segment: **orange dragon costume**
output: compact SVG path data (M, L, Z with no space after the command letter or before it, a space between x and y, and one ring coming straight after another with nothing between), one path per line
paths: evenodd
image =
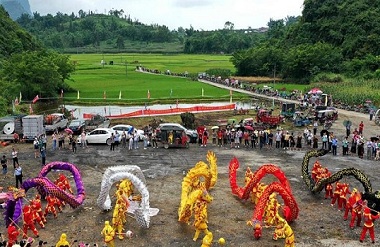
M250 181L245 183L245 187L239 187L237 184L236 174L239 167L239 162L235 156L230 162L229 167L229 174L230 186L233 194L244 200L248 200L254 186L256 186L265 175L271 174L278 178L279 182L274 182L268 185L259 200L256 206L251 220L247 222L247 225L253 226L254 230L254 237L258 240L261 236L262 224L262 220L265 208L271 194L275 192L281 196L285 204L284 209L284 215L287 221L292 222L298 217L299 209L292 193L288 179L280 168L272 164L267 164L263 165L248 178L245 178L245 181L249 180Z

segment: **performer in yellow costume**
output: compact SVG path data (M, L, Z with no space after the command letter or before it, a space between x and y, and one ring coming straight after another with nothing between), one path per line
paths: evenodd
M70 246L70 244L67 240L67 237L65 233L62 233L60 237L60 240L57 242L56 247Z
M286 220L282 219L280 219L274 236L273 239L275 239L277 233L277 238L284 237L285 237L285 247L294 247L295 245L295 238L294 233L290 226L288 224Z
M213 236L212 232L209 231L204 237L202 241L202 243L201 247L208 247L212 246Z
M207 222L208 224L207 216L208 218L207 211L207 206L208 202L204 201L198 201L195 206L194 213L194 219L195 217L194 225L196 230L193 239L193 241L196 241L198 238L201 231L203 231L207 236L208 232L209 234Z
M112 223L113 227L116 231L120 240L123 240L124 238L123 232L124 228L123 227L126 222L126 213L127 209L123 200L119 199L118 199L115 206L113 213Z
M108 247L115 247L114 241L115 233L114 229L112 227L109 222L110 221L105 221L105 225L102 231L101 230L101 235L105 236L104 237L104 241Z

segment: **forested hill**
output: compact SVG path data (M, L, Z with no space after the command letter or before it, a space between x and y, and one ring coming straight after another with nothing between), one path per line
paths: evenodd
M212 31L204 31L196 30L192 27L188 28L178 27L177 30L170 30L165 26L157 24L146 25L138 21L138 19L132 19L129 15L125 15L123 10L112 10L107 14L98 14L91 11L87 12L81 10L76 14L69 14L58 13L54 16L49 14L45 16L35 13L31 16L27 15L23 15L17 20L19 24L35 36L47 47L52 48L61 52L70 53L83 52L87 53L104 52L136 52L179 53L231 53L240 49L246 49L258 43L266 29L259 29L233 30L234 24L227 21L223 29Z
M274 21L270 24L266 39L257 46L234 53L232 59L238 75L253 76L275 75L294 81L301 81L306 83L313 79L336 82L343 80L342 74L346 77L360 77L364 79L380 79L380 1L354 0L326 0L322 1L310 0L305 0L301 18L291 25L285 25L283 20Z
M40 48L40 45L35 41L31 35L12 20L2 6L0 6L0 34L1 32L0 39L0 62L4 58L8 57L15 53L20 53L27 50L36 50Z

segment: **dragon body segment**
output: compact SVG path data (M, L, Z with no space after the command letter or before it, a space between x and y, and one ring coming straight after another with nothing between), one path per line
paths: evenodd
M259 183L262 178L268 174L271 174L278 178L283 187L287 189L291 194L291 189L288 180L282 170L278 167L272 164L265 164L260 167L255 173L249 172L246 177L246 183L244 187L239 187L237 183L236 173L240 165L238 160L235 156L230 162L229 169L229 176L231 189L233 194L237 196L241 199L247 200L248 199L253 188L255 186Z
M73 164L65 162L58 161L49 163L42 168L37 178L31 178L24 181L21 187L26 192L32 188L36 188L39 193L44 197L48 195L52 195L58 198L58 199L67 203L73 208L76 208L83 204L85 197L85 191L82 179L79 171L77 167ZM76 186L76 195L74 195L61 189L46 177L51 170L63 170L71 172L73 176ZM21 216L22 210L22 197L19 197L14 200L7 200L7 209L5 213L6 219L6 225L10 224L9 218L11 218L17 223Z
M311 192L315 193L319 192L323 190L327 184L332 184L340 180L344 177L352 176L362 184L365 191L362 196L362 199L368 201L368 207L374 210L373 213L380 211L380 191L373 192L372 186L370 181L367 175L360 170L356 168L346 168L339 171L326 178L323 178L315 182L311 177L309 170L309 164L310 158L315 157L319 157L324 155L328 152L325 150L311 150L306 152L302 163L302 176L305 183Z
M140 205L136 207L132 213L133 213L138 224L143 228L149 228L150 224L150 217L158 213L158 209L154 209L150 208L149 201L149 193L147 188L145 184L145 179L141 170L138 166L117 166L108 168L104 174L102 179L101 188L97 201L98 206L104 210L108 210L111 209L111 199L109 195L110 190L113 184L123 179L127 179L131 181L134 186L139 192L141 195L141 201Z
M231 189L233 194L244 200L248 199L254 187L259 183L262 178L268 174L272 174L280 181L269 184L264 190L257 203L250 223L254 228L254 235L256 239L261 238L262 220L266 206L272 193L277 192L283 199L288 212L284 214L287 221L294 221L298 217L299 209L291 190L289 182L282 170L278 167L272 164L266 164L260 167L257 171L253 172L248 168L245 175L245 187L238 187L236 175L239 164L239 160L235 157L230 161L229 168L229 176Z

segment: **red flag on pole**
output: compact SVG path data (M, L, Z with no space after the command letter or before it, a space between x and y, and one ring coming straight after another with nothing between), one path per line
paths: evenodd
M150 99L150 91L148 90L147 94L147 98Z
M32 101L33 104L37 102L39 100L39 96L37 94Z

